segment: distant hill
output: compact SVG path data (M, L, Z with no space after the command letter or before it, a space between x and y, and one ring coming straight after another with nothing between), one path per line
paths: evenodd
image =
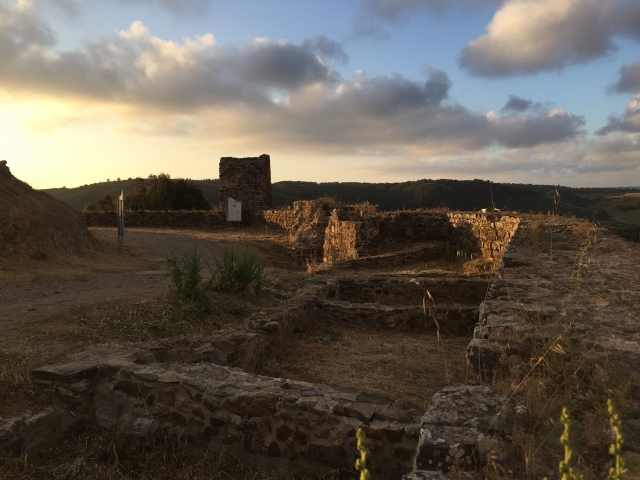
M493 207L529 213L546 213L554 211L561 214L572 215L600 222L622 236L638 242L640 231L640 190L631 188L576 188L548 185L505 184L481 180L423 180L394 183L371 183L339 182L325 183L290 181L277 182L273 184L273 207L290 205L297 200L305 200L328 196L347 202L367 201L378 206L382 210L390 210L445 207L450 209L475 211ZM75 188L59 188L43 190L56 198L66 202L76 209L81 211L87 202L94 202L107 192L114 198L123 190L126 195L133 190L135 179L85 185ZM218 179L193 180L200 185L206 198L215 209L219 202ZM554 199L556 189L559 194L559 202L555 206Z

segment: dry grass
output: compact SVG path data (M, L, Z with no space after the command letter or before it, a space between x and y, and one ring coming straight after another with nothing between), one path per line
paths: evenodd
M0 458L0 479L41 480L111 480L128 479L151 480L196 480L200 479L217 480L343 480L354 476L338 472L331 474L313 476L305 475L278 475L242 463L227 454L215 455L201 452L182 439L142 441L98 429L94 424L88 424L63 441L49 448L17 458Z
M32 382L30 372L33 368L58 361L67 356L100 345L113 345L140 342L148 342L179 336L196 337L214 332L223 328L237 328L246 316L269 305L272 300L265 297L258 299L252 296L230 295L209 291L207 307L190 303L178 308L166 293L151 299L134 302L102 302L92 306L70 308L44 318L22 322L13 326L12 338L0 337L0 418L8 418L28 408L36 409L50 403L52 396L48 389Z
M334 326L325 326L312 333L295 334L282 345L273 346L263 357L264 361L259 368L261 374L318 383L330 383L349 386L363 392L386 396L398 400L408 400L426 409L434 393L448 385L464 383L467 379L467 367L464 352L469 340L465 337L451 337L442 339L443 355L439 350L436 336L426 334L408 334L388 331L374 332ZM445 359L448 369L444 368Z

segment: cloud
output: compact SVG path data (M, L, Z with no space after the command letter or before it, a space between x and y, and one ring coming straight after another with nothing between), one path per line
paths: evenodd
M36 95L45 95L78 103L112 105L124 124L124 130L132 134L210 136L212 132L242 139L244 143L277 142L282 145L346 152L375 150L381 152L414 151L445 154L486 149L499 146L509 149L566 142L581 135L584 124L583 118L561 111L521 111L503 116L472 111L449 99L450 80L445 72L431 68L426 81L415 81L398 74L387 76L359 73L352 78L341 78L333 64L349 60L340 44L324 37L309 39L299 44L261 39L248 41L239 47L219 45L211 33L175 42L155 37L139 20L116 35L71 51L55 50L55 35L29 4L25 2L4 9L0 18L6 28L0 28L0 89L32 99ZM41 129L50 127L40 121Z
M524 99L520 97L514 95L510 95L506 104L501 110L501 112L521 112L525 111L531 107L534 101Z
M206 14L209 10L211 6L212 0L115 0L116 3L129 5L134 4L147 5L154 8L159 7L164 9L179 18L197 17ZM38 0L38 2L45 2L50 6L70 16L75 16L79 14L83 6L84 6L80 0Z
M502 117L493 113L485 114L473 112L458 104L447 102L450 82L445 72L433 71L430 78L423 83L410 80L400 75L386 76L368 76L362 73L353 79L341 81L335 88L327 85L320 88L306 89L290 96L286 104L276 109L251 117L255 128L274 131L285 144L313 145L350 151L373 150L386 153L415 149L432 154L450 154L456 152L479 150L496 146L511 148L567 141L582 134L584 123L582 118L560 110L537 115L518 114Z
M611 37L623 28L618 22L618 2L614 0L506 0L494 16L487 28L487 33L468 43L462 52L459 60L460 66L477 76L493 77L528 74L544 71L558 70L568 65L587 62L606 55L616 48Z
M640 61L631 64L622 66L619 71L619 78L615 84L609 89L610 92L631 93L640 92Z
M309 40L300 45L264 40L249 41L243 48L219 47L213 35L208 34L179 42L166 41L152 35L140 21L133 22L129 30L119 32L117 38L94 43L73 51L54 51L55 35L46 22L40 18L31 3L24 1L12 6L0 5L0 86L13 92L33 92L81 97L90 97L104 100L152 104L159 107L186 109L218 104L245 103L256 105L271 105L271 88L295 89L311 83L336 81L339 77L331 68L332 61L344 61L348 58L337 43L323 37Z
M424 156L402 161L382 159L368 163L366 168L384 176L395 175L403 179L409 176L420 178L490 178L494 181L526 183L542 183L546 184L564 182L569 178L572 185L611 186L636 185L640 176L640 134L611 134L594 140L575 139L566 142L541 145L534 148L522 148L493 151L487 150L450 155Z
M503 0L363 0L363 5L366 11L372 12L375 15L384 19L394 21L404 18L412 12L423 10L432 11L442 11L448 8L453 8L462 6L477 7L499 5Z
M606 125L595 133L599 135L605 135L614 132L631 132L640 133L640 92L634 96L625 109L624 116L614 115L609 117L607 125Z

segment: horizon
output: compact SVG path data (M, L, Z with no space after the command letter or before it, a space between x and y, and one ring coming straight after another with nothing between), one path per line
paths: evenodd
M627 0L371 0L313 2L309 0L274 0L257 4L244 0L194 0L188 3L171 0L85 0L0 0L0 103L0 157L7 159L15 175L38 189L73 187L115 177L146 177L146 171L165 171L176 177L199 178L217 174L219 157L272 156L272 181L397 183L434 177L467 180L488 176L492 182L602 188L636 188L640 183L640 3Z
M301 183L313 183L317 184L330 183L338 183L343 184L347 183L370 184L395 184L411 182L428 181L477 181L491 183L498 183L508 185L553 186L567 188L582 188L605 189L640 189L640 185L634 186L613 186L591 187L571 187L567 185L556 184L536 183L497 182L491 180L478 178L472 179L433 178L432 178L423 178L419 179L390 182L365 182L349 181L327 182L317 182L306 180L281 180L271 183L273 184L286 182ZM135 177L115 179L109 179L88 184L84 184L70 187L65 186L59 187L49 187L36 190L47 190L72 189L85 187L107 183L115 183L135 180L139 178L146 180L148 177ZM202 181L218 181L220 178L198 178L176 177L169 175L173 179L182 179L195 182Z

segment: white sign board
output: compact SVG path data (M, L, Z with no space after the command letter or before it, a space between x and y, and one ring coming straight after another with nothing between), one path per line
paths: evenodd
M242 216L242 204L241 200L236 200L231 198L227 198L226 220L229 222L241 222Z

